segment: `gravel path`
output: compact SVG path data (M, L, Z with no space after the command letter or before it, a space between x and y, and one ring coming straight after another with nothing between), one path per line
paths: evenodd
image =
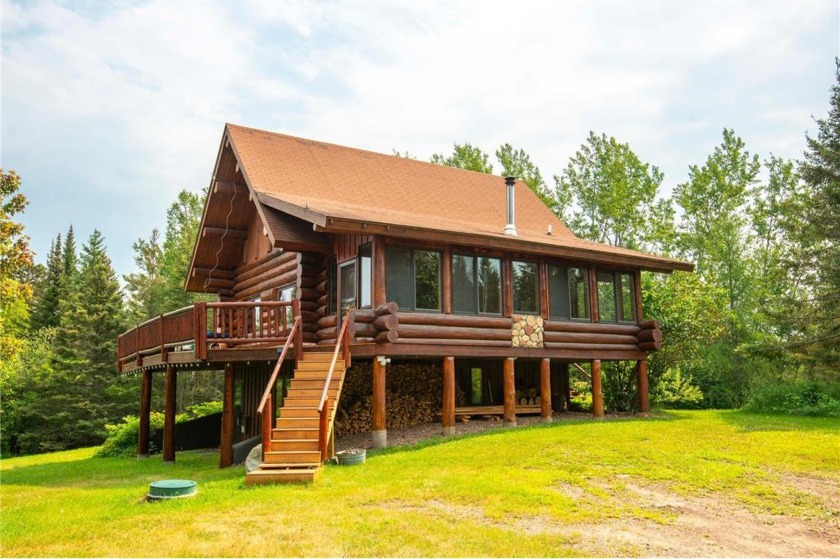
M423 440L437 438L442 438L440 423L429 423L398 429L389 429L387 433L388 446L401 446L412 445ZM500 417L485 416L485 418L475 417L466 423L456 423L455 430L457 435L482 432L502 428L503 423ZM373 447L370 432L336 438L336 451ZM554 421L576 421L592 419L592 415L588 413L569 412L571 413L554 413ZM540 423L542 418L538 415L517 417L517 425L522 426ZM621 414L606 414L605 420L625 419L639 416L627 413Z

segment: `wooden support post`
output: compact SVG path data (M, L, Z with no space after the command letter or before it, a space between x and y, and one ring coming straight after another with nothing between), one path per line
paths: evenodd
M384 238L378 236L374 239L373 248L373 307L376 308L382 305L386 304L386 279L385 256L385 243ZM329 286L334 292L337 286Z
M386 378L386 365L380 361L379 355L373 359L373 383L372 406L372 434L373 448L382 448L387 446L386 413L386 392L385 388Z
M640 414L645 414L649 413L649 393L647 367L647 359L638 360L636 365L638 398L638 410Z
M600 317L598 301L597 276L597 270L594 266L589 268L588 272L589 280L589 290L590 312L591 320L594 324L600 322Z
M452 291L451 287L452 283L452 269L451 264L452 262L450 246L446 245L443 250L442 254L441 277L442 303L442 312L445 314L452 314Z
M149 454L150 420L151 397L152 389L152 373L149 369L142 372L141 387L139 422L137 450L137 458L147 458Z
M509 357L504 359L503 373L504 417L504 427L511 427L516 426L516 400L515 393L514 364L515 358Z
M540 365L540 377L541 417L543 422L553 422L551 399L550 364L550 358L542 358Z
M177 384L176 369L171 366L166 367L165 388L164 422L163 443L163 463L170 463L175 462L175 425Z
M563 363L561 370L561 380L563 392L564 410L568 412L571 411L571 397L570 374L570 367L569 363Z
M593 410L593 416L596 418L604 418L604 406L602 389L601 368L601 364L600 360L591 360L591 381Z
M443 357L443 392L442 415L442 434L446 436L455 434L455 372L454 357Z
M232 365L226 364L224 373L223 411L222 415L220 441L220 468L231 467L233 458L232 451L234 431L234 373Z

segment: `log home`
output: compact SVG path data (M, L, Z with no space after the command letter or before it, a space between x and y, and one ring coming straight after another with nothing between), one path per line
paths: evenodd
M232 125L225 126L185 287L189 291L216 294L219 301L196 304L150 320L118 337L118 370L142 374L138 455L148 455L148 423L153 373L166 374L163 460L174 460L174 415L177 371L203 368L224 371L224 408L221 432L220 466L231 465L233 444L259 435L263 445L263 465L247 475L248 483L312 480L333 451L332 443L345 380L356 370L368 372L366 405L351 408L363 412L375 446L387 445L389 385L409 386L402 377L426 366L425 385L435 386L435 398L415 398L404 388L401 401L434 407L444 434L454 433L456 414L499 414L508 426L521 414L539 414L549 422L553 412L569 408L569 364L590 363L594 416L604 415L600 362L605 359L636 361L640 412L648 411L646 354L661 347L659 323L643 318L639 271L693 270L689 263L583 240L577 237L520 181Z

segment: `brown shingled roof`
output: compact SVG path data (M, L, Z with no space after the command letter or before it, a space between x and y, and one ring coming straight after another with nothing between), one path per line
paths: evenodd
M356 149L228 124L226 133L246 180L263 204L280 209L294 208L299 216L324 226L328 218L387 225L514 241L526 252L537 252L552 247L581 251L581 255L603 253L627 257L643 268L663 270L693 269L688 263L579 239L552 213L524 183L516 181L515 221L518 234L515 238L502 233L506 222L506 188L501 177ZM553 235L545 234L550 224Z

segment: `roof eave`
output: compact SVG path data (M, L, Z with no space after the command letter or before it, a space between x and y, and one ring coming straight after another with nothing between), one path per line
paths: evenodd
M561 246L513 237L505 238L482 234L457 232L367 221L352 220L338 217L325 216L324 225L314 224L316 231L328 233L346 233L387 236L430 241L448 242L479 247L514 251L582 260L611 265L623 265L647 271L669 273L676 271L694 272L694 265L687 262L649 255L637 254L618 254L577 247Z

